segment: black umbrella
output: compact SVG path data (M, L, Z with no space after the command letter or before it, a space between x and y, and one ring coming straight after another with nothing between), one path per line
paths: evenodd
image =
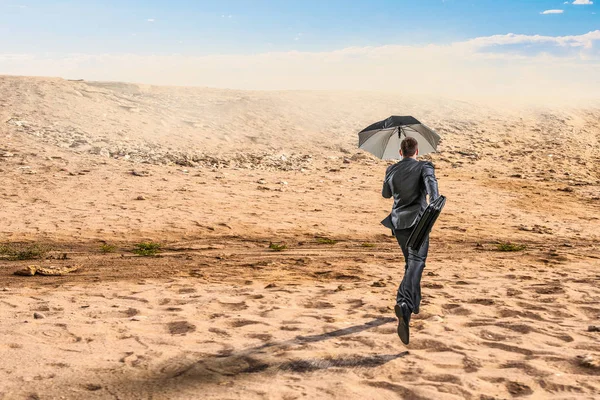
M359 148L363 149L382 159L400 159L399 151L401 141L406 137L412 137L416 139L419 145L419 154L422 155L436 151L440 138L438 134L411 116L392 116L384 120L375 123L366 128L359 133Z

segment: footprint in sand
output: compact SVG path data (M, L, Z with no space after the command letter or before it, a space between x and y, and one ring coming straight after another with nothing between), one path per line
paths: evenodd
M384 381L364 381L360 382L371 387L387 390L392 392L396 394L398 398L407 399L424 400L425 398L419 395L414 391L404 386Z
M185 294L196 293L197 291L197 289L190 287L188 288L180 288L178 291L179 294Z
M541 388L547 392L555 394L558 393L568 393L572 394L575 393L583 393L583 389L579 387L575 386L560 384L555 383L542 379L540 379L537 381Z
M167 326L168 330L171 335L185 335L188 333L193 332L196 330L196 326L186 321L175 321L167 324Z
M507 352L516 353L528 356L532 356L535 354L532 350L518 347L496 342L483 342L482 345L492 348L502 350Z
M449 352L454 350L449 347L443 343L435 340L429 339L417 339L411 342L411 349L416 350L426 350L429 352Z
M325 315L308 315L304 314L300 316L303 317L308 317L324 321L328 323L331 323L336 322L336 318L331 316ZM281 321L285 324L295 324L300 322L294 321Z
M258 324L263 324L267 325L263 322L255 321L244 319L236 319L234 320L228 322L228 323L231 327L236 328L237 328L249 325Z
M462 383L461 379L458 376L450 374L443 374L439 375L428 375L423 377L423 379L430 382L447 383L452 383L460 386Z
M492 299L486 298L475 298L477 299L472 299L467 301L467 303L471 304L475 304L489 306L496 304L496 301Z
M510 330L523 334L527 334L535 330L534 329L534 328L526 324L513 323L509 322L499 322L493 325L500 327Z
M287 331L296 331L300 330L300 328L295 326L285 325L284 325L280 327L280 330Z
M545 377L553 374L545 372L538 369L525 362L517 361L510 361L500 365L500 368L507 369L517 369L523 371L527 375L533 377Z
M69 343L76 343L82 341L82 338L70 332L66 324L55 324L55 328L50 328L46 327L41 331L41 335L46 338L52 339L54 343L58 338L61 341ZM40 332L36 330L36 335Z
M228 337L232 336L226 331L218 328L213 327L208 329L209 332L217 334L224 337Z
M350 299L346 302L354 309L363 307L366 303L361 299Z
M231 303L219 301L218 302L224 310L235 311L244 310L248 308L248 306L245 301L239 302L235 302Z
M123 313L125 317L129 317L130 318L135 316L139 314L139 310L138 310L134 308L129 308L120 312Z
M472 311L458 304L445 304L441 307L445 310L450 314L464 316L473 314L472 313Z
M522 383L512 381L508 381L507 383L506 381L506 387L508 391L513 397L517 397L528 396L532 394L533 394L533 390L528 386Z
M272 340L273 336L274 335L269 334L259 333L254 333L252 334L246 335L246 337L260 340L264 342L268 342Z
M483 339L493 341L505 341L509 338L507 336L500 334L488 331L489 330L481 330L478 335Z
M335 305L329 302L323 301L309 301L305 303L304 302L303 307L307 308L320 309L331 308L335 308Z
M520 311L513 309L507 308L503 308L499 310L499 314L501 318L522 317L520 318L532 319L538 321L545 321L539 314L529 311Z
M476 372L482 367L482 363L478 360L467 356L465 356L462 361L463 361L463 367L464 371L468 373L472 373Z

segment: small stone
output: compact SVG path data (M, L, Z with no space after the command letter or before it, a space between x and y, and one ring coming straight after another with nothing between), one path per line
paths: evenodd
M383 281L375 281L377 282L373 282L371 286L374 287L385 287L386 285L387 284Z
M588 355L581 356L577 356L579 363L582 367L598 370L600 370L600 359L590 354L586 354Z
M132 365L137 363L139 359L133 352L128 352L126 353L127 355L126 356L120 359L120 362Z
M10 289L6 287L5 287L1 289L1 291L6 292L10 291Z
M278 286L274 283L271 283L269 284L266 286L265 285L265 289L274 288Z
M147 171L143 171L133 170L131 172L132 175L142 177L146 177L150 175L151 174Z
M24 268L16 271L14 273L15 275L26 276L33 276L36 274L37 270L36 266L28 266Z
M268 182L264 179L260 179L256 182L259 184L263 185L267 183Z
M138 201L147 200L145 199L147 198L142 195L138 196L137 196L135 200L140 200Z
M570 187L563 187L565 188L561 188L557 189L558 191L569 192L569 193L574 191L574 189Z
M335 290L336 292L345 291L343 290L348 290L348 287L344 286L346 285L340 284Z
M101 387L103 386L96 384L87 384L83 386L90 391L97 391L103 388Z
M2 153L2 157L7 157L5 158L12 157L15 155L13 153L7 152L3 154Z
M41 313L35 312L34 315L34 319L43 319L47 317L45 315Z
M588 332L600 332L600 326L590 325L588 328Z
M441 316L435 315L427 319L427 321L436 322L443 322L443 318Z

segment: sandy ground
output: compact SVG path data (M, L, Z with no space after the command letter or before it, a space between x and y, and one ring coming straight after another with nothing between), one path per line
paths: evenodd
M600 334L592 327L600 325L600 108L511 108L441 99L415 98L373 93L248 92L72 82L55 79L0 77L0 279L0 399L165 399L230 398L503 399L517 397L537 399L598 398L600 394ZM358 129L394 113L415 115L444 136L439 154L431 155L447 205L435 228L423 284L423 311L411 321L411 344L405 347L397 337L392 305L403 267L399 247L380 223L391 205L379 195L386 164L354 149ZM12 275L14 271L29 265L82 266L78 271L60 277ZM160 243L162 252L149 258L133 254L133 247L144 240ZM41 260L12 260L15 250L42 247ZM499 242L526 246L522 251L501 252ZM270 242L287 246L282 252L269 249Z

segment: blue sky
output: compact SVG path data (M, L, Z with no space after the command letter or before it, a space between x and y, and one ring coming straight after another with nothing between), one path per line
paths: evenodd
M322 0L273 1L261 0L209 1L173 0L169 1L141 0L100 1L0 0L0 53L103 53L170 54L177 53L193 55L258 53L273 51L326 51L355 46L377 46L391 44L445 44L477 37L509 33L552 36L577 35L600 29L599 4L585 5L566 4L562 1L532 0L377 0L362 1ZM546 10L563 10L562 14L539 14Z
M70 0L0 0L0 74L55 76L76 79L124 81L165 85L204 86L243 89L378 89L452 94L458 96L495 93L501 95L567 96L572 95L600 96L600 0L363 0L223 0L219 1L189 0L106 0L102 1Z

